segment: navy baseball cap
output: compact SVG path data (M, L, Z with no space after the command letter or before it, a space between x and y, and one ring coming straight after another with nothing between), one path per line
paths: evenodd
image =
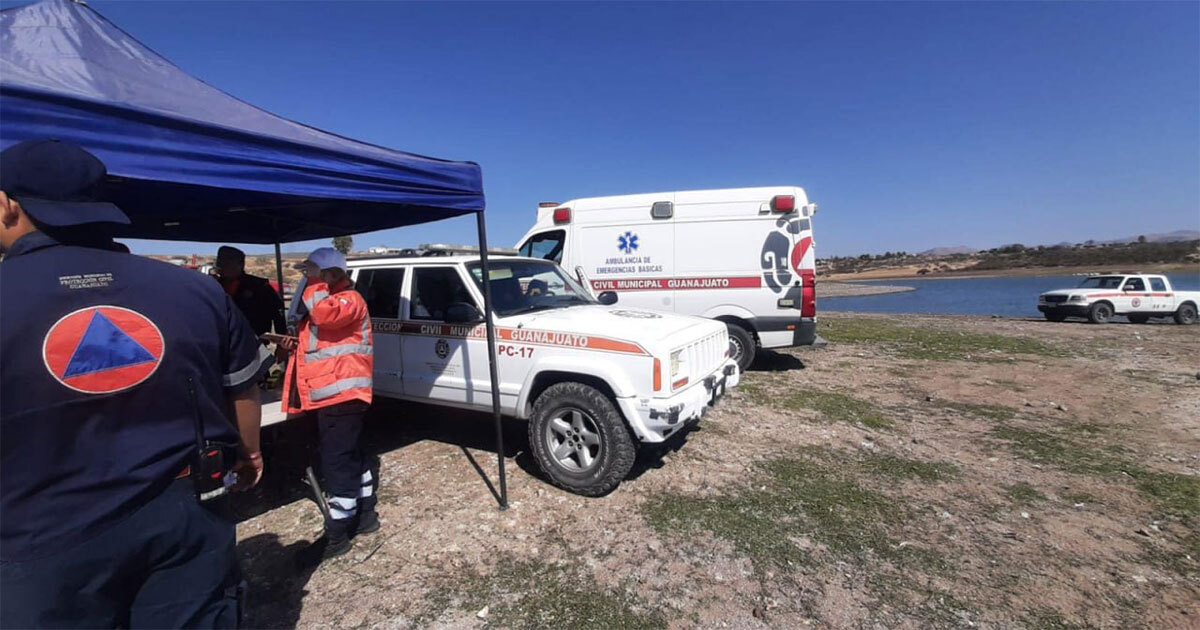
M130 224L129 218L114 204L95 200L107 174L107 168L98 158L77 145L50 139L22 141L0 152L0 189L17 201L26 212L39 223L53 227L63 227L95 223Z

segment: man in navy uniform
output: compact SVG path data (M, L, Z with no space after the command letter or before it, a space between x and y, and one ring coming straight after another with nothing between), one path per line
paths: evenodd
M271 332L273 326L275 334L288 335L288 330L284 315L284 305L279 293L272 287L267 279L245 273L245 253L240 249L230 246L221 246L218 250L215 267L217 272L217 279L225 291L248 319L254 332L259 336Z
M99 159L74 144L45 140L18 143L0 153L0 245L7 256L0 266L0 559L0 627L233 627L239 623L240 575L236 564L234 524L200 503L200 490L225 477L244 490L260 478L258 382L272 362L246 320L211 277L163 263L111 250L111 228L130 221L115 205L95 201L107 171Z

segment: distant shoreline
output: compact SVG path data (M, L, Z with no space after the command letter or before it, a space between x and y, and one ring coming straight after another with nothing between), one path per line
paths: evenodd
M827 285L831 283L900 279L945 279L1003 277L1027 277L1139 271L1146 273L1160 273L1185 272L1200 273L1200 265L1186 263L1171 264L1135 265L1107 265L1080 267L1036 267L988 270L962 270L916 274L916 268L880 269L856 273L822 275L817 277Z
M896 293L916 290L916 287L889 285L869 285L860 283L831 281L819 281L817 292L819 297L823 298L846 297L852 297Z

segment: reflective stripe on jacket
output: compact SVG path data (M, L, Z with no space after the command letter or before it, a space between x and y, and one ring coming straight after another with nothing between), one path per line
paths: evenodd
M372 399L373 343L370 319L365 302L359 293L352 289L349 281L331 288L323 282L313 282L306 287L302 299L308 313L301 322L298 335L299 343L285 374L283 409L289 413L299 413L354 400L370 403Z

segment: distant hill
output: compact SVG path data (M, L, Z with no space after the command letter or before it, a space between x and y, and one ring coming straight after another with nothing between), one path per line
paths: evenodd
M878 255L866 254L854 257L831 257L817 260L818 274L855 274L880 277L884 274L919 275L962 272L979 272L1000 270L1066 267L1099 267L1107 265L1133 265L1138 266L1192 264L1200 262L1200 238L1188 240L1151 240L1151 236L1180 238L1188 236L1188 231L1179 231L1168 235L1146 235L1146 242L1138 242L1136 237L1128 242L1099 243L1091 241L1079 244L1064 244L1052 246L1012 244L981 251L964 248L937 248L915 255L904 252L888 252Z
M1179 242L1190 241L1200 239L1200 231L1192 230L1178 230L1166 233L1144 234L1146 242L1156 243ZM1117 244L1138 242L1138 236L1134 236L1102 242Z
M963 254L974 254L980 250L966 246L950 246L948 247L936 247L921 252L917 254L918 256L939 257Z

